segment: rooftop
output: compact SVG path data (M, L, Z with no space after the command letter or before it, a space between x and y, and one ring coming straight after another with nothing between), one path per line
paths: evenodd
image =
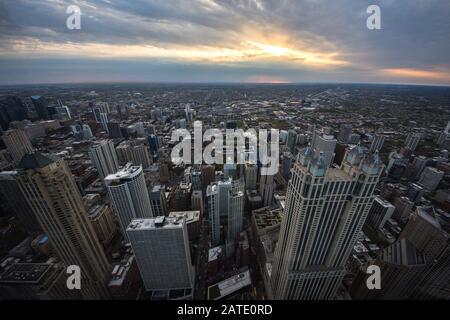
M238 274L234 276L220 282L212 286L208 287L208 300L217 300L224 297L229 295L247 286L251 285L250 271L246 271Z
M181 217L173 218L169 217L160 216L155 218L139 219L133 219L128 226L127 231L147 230L162 229L173 229L182 228L185 217Z

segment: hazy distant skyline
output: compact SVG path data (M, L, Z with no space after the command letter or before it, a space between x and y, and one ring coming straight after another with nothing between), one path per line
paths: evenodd
M0 0L0 84L103 82L239 82L258 83L347 82L450 85L450 2L439 0L338 0L334 1L316 0L291 1L285 0L100 0L92 1L70 0ZM72 4L78 5L82 11L81 30L67 30L66 25L66 8ZM373 3L381 7L381 30L366 29L367 7Z

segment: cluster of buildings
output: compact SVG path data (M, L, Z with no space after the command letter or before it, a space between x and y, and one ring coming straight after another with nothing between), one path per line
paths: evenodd
M135 300L240 299L320 300L327 299L449 299L450 281L450 164L447 151L450 123L445 128L428 130L419 126L410 131L390 132L392 118L386 116L378 118L376 130L363 115L349 119L342 105L349 95L340 90L305 89L305 98L273 97L259 89L226 93L228 89L207 90L169 89L162 87L143 93L133 90L112 92L108 90L69 92L57 90L46 98L32 94L27 98L7 95L0 102L1 145L0 156L0 299L130 299ZM228 129L279 128L279 166L275 173L266 174L257 151L246 144L244 149L226 150L225 157L243 156L244 163L207 164L173 163L171 157L172 148L179 142L170 140L174 129L186 129L193 134L195 121L202 121L204 130L217 128L222 135ZM71 290L66 287L66 267L77 264L82 271L81 290ZM366 287L367 267L376 264L382 271L382 289L373 291Z

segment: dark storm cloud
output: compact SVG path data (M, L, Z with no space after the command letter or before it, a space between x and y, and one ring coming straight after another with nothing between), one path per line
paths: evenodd
M198 79L221 79L211 75L216 72L222 75L224 81L241 81L258 74L281 77L289 81L340 81L391 81L376 75L379 69L408 69L450 72L450 2L441 0L337 0L333 1L317 0L290 1L286 0L132 0L102 0L90 1L50 0L2 0L0 4L0 66L6 70L10 78L0 79L4 83L9 82L36 81L31 78L33 72L23 73L14 72L13 66L22 71L26 65L32 70L38 68L44 78L65 81L69 76L64 74L64 57L57 60L41 60L26 56L20 56L22 45L36 42L40 44L90 43L124 45L183 46L206 46L232 48L239 45L242 33L254 30L268 37L273 33L281 31L292 45L323 52L339 52L339 58L350 64L330 70L311 70L300 66L290 67L284 64L235 63L234 65L176 61L159 58L146 60L137 59L132 63L125 59L120 61L108 59L102 64L81 52L74 52L77 63L72 63L72 69L79 79L97 74L94 70L101 64L106 68L110 64L139 66L152 73L151 77L136 69L136 79L158 81L158 77L163 81L189 81L184 71L195 67L199 74ZM69 31L65 25L67 15L65 11L69 4L79 4L83 13L81 30ZM371 31L366 28L367 8L371 3L381 6L382 20L382 30ZM448 84L447 80L418 79L423 82ZM133 77L132 71L125 68L119 70L123 77ZM34 54L40 55L39 47ZM166 79L168 75L175 79Z

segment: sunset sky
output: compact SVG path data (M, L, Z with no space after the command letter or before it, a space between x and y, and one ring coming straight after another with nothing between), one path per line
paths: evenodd
M306 82L348 82L438 84L450 85L450 3L446 0L177 0L0 0L0 84L84 82L236 82L277 83ZM81 30L66 29L67 7L74 3L82 9ZM381 30L370 30L366 28L367 8L371 3L381 7Z

